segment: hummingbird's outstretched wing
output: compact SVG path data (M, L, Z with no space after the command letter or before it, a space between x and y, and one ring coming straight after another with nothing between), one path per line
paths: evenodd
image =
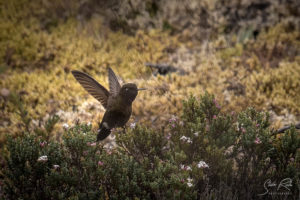
M121 88L120 84L115 74L111 68L109 66L108 71L109 77L109 81L110 93L114 96L118 94Z
M76 79L83 87L86 91L99 101L100 101L104 108L107 108L107 104L109 95L109 93L106 88L105 88L89 75L79 71L75 70L73 70L72 73L73 75Z

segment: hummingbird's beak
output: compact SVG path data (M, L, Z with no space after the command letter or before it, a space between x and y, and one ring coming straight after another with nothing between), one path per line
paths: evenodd
M145 88L138 88L138 91L143 90L148 90Z

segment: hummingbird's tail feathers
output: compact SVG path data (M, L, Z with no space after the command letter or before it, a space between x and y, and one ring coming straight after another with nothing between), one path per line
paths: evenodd
M111 129L108 129L104 126L103 126L98 130L97 141L101 141L105 139L107 137L108 137L111 132Z

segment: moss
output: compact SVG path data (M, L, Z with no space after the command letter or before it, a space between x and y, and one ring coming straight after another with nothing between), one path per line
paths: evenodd
M299 111L300 102L296 100L300 98L300 70L299 63L295 62L291 63L284 62L277 68L273 70L265 70L258 73L253 74L249 79L249 85L247 95L249 98L253 98L254 104L260 105L262 99L264 100L264 106L270 106L274 110L278 112L282 111L286 108L289 108L292 113L298 113ZM255 95L259 97L261 96L262 98L255 98ZM256 88L255 93L254 92L253 88Z
M226 48L225 49L220 51L219 54L221 59L225 60L232 59L234 57L240 57L242 55L243 51L243 45L239 43L237 43L236 46L232 47Z

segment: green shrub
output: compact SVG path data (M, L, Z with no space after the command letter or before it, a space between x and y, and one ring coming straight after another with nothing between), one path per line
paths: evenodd
M299 192L299 153L300 139L296 129L292 128L281 135L275 135L270 127L268 114L255 111L252 107L238 114L232 113L223 113L220 105L212 95L206 94L198 100L194 97L190 97L184 104L183 112L180 117L174 116L169 120L169 125L161 130L153 130L141 125L132 126L124 131L120 129L115 130L117 147L112 149L96 143L96 133L92 131L90 125L79 124L67 129L59 142L50 137L54 125L58 121L57 117L51 117L44 127L30 131L24 131L16 138L8 137L6 146L5 167L1 171L3 181L4 199L259 199L280 199L284 197L275 192L287 192L283 195L290 199L297 199ZM264 183L269 179L277 184L285 178L291 178L291 184L278 190L268 187L269 193L265 194Z

